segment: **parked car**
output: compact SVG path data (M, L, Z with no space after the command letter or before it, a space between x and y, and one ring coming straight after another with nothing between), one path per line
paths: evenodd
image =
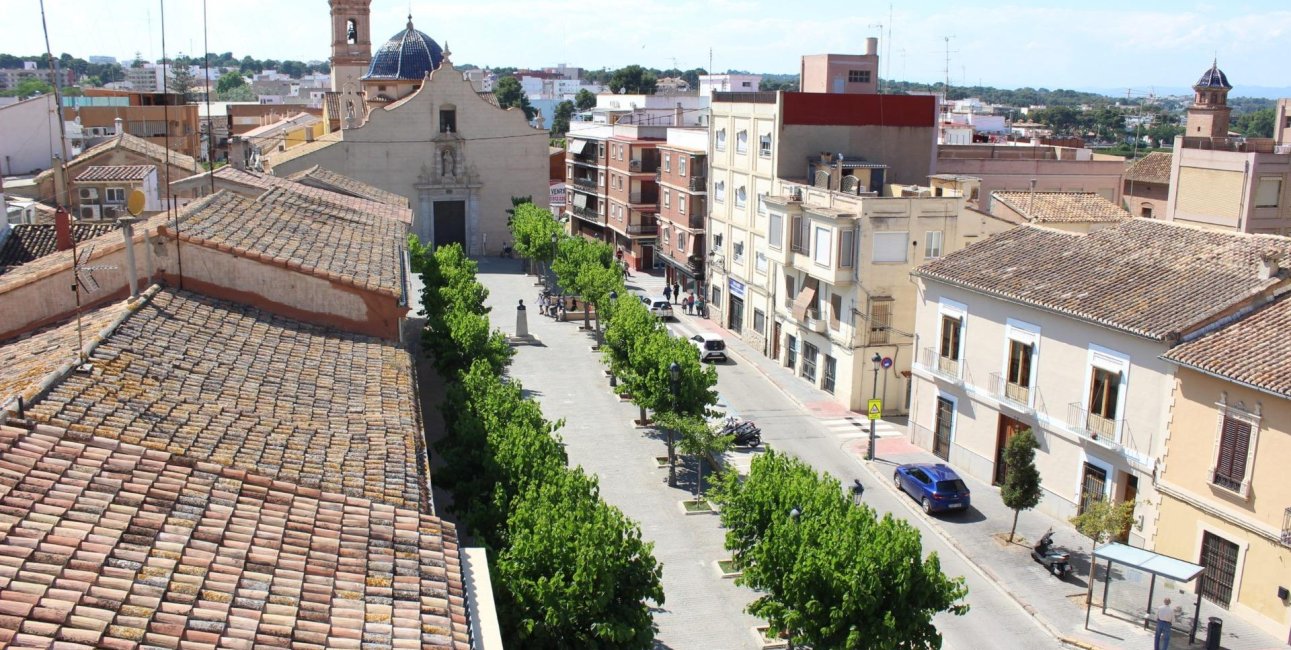
M700 333L691 337L690 341L698 349L701 362L710 361L726 361L727 357L725 350L726 348L724 341L721 336L713 333Z
M971 505L970 491L962 479L950 468L944 464L909 464L898 466L894 473L894 482L897 488L904 491L920 503L925 513L929 513L950 510L967 510Z
M650 313L660 318L665 320L674 318L674 314L672 304L667 300L661 297L656 296L650 298L649 309Z

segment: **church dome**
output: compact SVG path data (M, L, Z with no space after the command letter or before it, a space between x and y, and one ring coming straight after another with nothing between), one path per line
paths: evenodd
M406 29L395 35L379 49L372 58L369 69L362 79L385 80L422 80L428 72L438 69L443 59L443 51L437 43L427 35L414 29L410 14Z
M1228 81L1225 74L1217 67L1217 62L1215 62L1210 69L1205 72L1197 83L1193 88L1216 88L1231 89L1232 87Z

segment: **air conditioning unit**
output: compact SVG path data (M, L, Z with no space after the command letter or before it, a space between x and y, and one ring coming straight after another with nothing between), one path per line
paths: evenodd
M98 200L98 193L97 188L80 188L79 193L81 200Z
M98 220L100 217L100 210L99 206L81 206L79 216L80 220Z

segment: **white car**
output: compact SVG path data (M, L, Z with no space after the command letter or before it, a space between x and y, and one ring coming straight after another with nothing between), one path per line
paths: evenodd
M712 361L718 361L725 362L727 359L725 343L721 336L711 333L700 333L691 337L690 341L698 349L701 362Z
M649 298L649 309L650 313L664 320L674 318L674 314L672 304L664 298L655 296Z

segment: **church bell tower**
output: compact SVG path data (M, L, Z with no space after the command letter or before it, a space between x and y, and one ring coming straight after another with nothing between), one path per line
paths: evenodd
M343 93L350 92L358 94L361 90L359 80L367 71L371 59L370 22L370 0L329 0L332 22L331 86L333 91Z

